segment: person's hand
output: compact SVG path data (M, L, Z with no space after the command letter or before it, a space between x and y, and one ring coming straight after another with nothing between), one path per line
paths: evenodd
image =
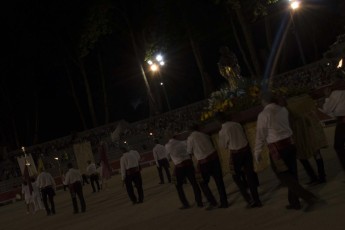
M255 153L255 159L256 163L260 163L262 159L261 153Z

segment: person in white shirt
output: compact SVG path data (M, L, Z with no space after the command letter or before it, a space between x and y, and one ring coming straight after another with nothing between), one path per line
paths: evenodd
M89 176L92 189L94 194L96 191L95 184L96 182L97 188L98 193L100 190L99 177L95 163L93 163L89 160L87 161L88 165L86 169L87 172Z
M22 194L23 194L26 206L27 214L30 214L33 210L34 212L33 201L33 193L32 189L30 189L29 185L25 179L22 184Z
M32 176L31 181L31 182L33 190L32 198L35 208L34 212L35 211L36 213L39 209L40 210L44 209L44 206L41 200L41 197L37 181L34 176L33 178Z
M128 147L123 145L124 146L120 146L120 151L122 151L123 155L120 160L121 172L121 177L123 182L126 186L126 189L129 197L133 204L143 203L144 195L143 191L141 174L139 160L140 162L140 155L138 151L132 150L128 150ZM137 190L138 196L138 199L134 192L133 185L133 183Z
M160 184L164 184L163 167L164 169L169 183L171 183L170 167L169 160L168 161L166 150L164 146L160 144L158 139L154 139L155 145L153 149L153 156L158 170L160 181L159 185Z
M210 204L207 208L207 210L210 210L217 206L217 202L208 185L210 180L211 175L214 178L218 191L220 198L220 204L219 208L228 208L229 204L228 203L227 196L223 179L222 171L218 155L216 150L209 135L206 134L200 131L201 126L197 124L191 125L192 132L187 139L187 154L193 154L197 160L203 180L200 184L202 190Z
M345 89L335 89L327 88L325 91L325 96L327 97L323 106L323 111L328 114L332 116L336 117L337 121L334 137L334 148L337 154L343 170L345 170ZM337 84L339 85L345 86L345 80L341 80L337 82L343 84ZM335 85L333 88L337 87Z
M242 195L248 204L247 208L261 207L262 204L259 198L258 190L257 188L259 184L258 180L258 176L254 170L252 152L241 124L233 121L231 121L231 115L227 116L223 113L216 114L216 118L221 124L221 129L219 132L219 146L226 150L230 154L229 161L229 165L232 176L234 181L238 187ZM248 181L248 185L250 190L251 196L247 193L247 186L245 182L242 178L243 170Z
M183 188L184 181L187 177L192 186L196 203L198 207L203 207L201 191L197 182L195 175L195 171L193 162L190 155L187 152L187 148L186 141L179 140L175 134L165 146L168 155L171 159L175 165L174 172L176 176L176 187L180 201L181 201L182 205L181 209L186 209L190 208L190 204L186 198Z
M262 112L258 116L256 131L255 154L254 153L257 163L261 160L262 147L267 143L268 145L271 162L272 167L280 181L288 187L288 199L289 205L286 206L287 209L293 209L298 210L302 208L299 199L300 198L306 201L308 205L306 210L309 210L315 204L318 199L314 194L306 190L299 184L297 174L297 169L296 148L292 140L292 131L289 122L289 115L286 108L276 104L273 95L269 92L262 95L262 104L264 108Z
M68 170L65 176L64 185L67 185L69 189L71 195L74 212L74 214L78 214L79 210L77 202L77 196L79 200L81 208L81 212L85 212L86 211L86 207L85 200L83 195L82 182L82 176L79 170L73 168L73 167L72 163L68 163L67 168L68 166Z
M56 185L54 179L51 174L47 172L43 169L43 170L39 175L37 179L37 183L39 188L40 188L43 202L48 216L53 215L56 213L55 210L54 195L55 197ZM48 199L49 198L50 207L49 208Z

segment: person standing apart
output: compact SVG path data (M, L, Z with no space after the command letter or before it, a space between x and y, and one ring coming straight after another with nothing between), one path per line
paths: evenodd
M335 117L337 121L336 126L334 137L334 148L337 154L343 170L345 170L345 90L343 89L332 90L330 87L325 90L325 96L327 97L323 106L323 111L328 114ZM341 83L345 85L345 80L340 80Z
M79 210L77 202L77 195L80 202L81 209L81 213L86 211L86 206L83 194L82 183L82 177L80 171L76 169L74 169L72 163L68 163L67 168L68 166L68 170L65 176L64 185L67 185L69 189L71 195L74 212L74 214L78 214Z
M195 171L193 162L190 155L187 152L187 146L185 141L178 140L176 136L175 136L169 140L169 141L165 146L168 156L170 156L175 166L174 172L175 172L177 182L176 187L180 201L181 201L182 205L181 209L186 209L190 208L190 205L186 198L183 188L184 181L187 178L192 186L196 203L198 207L203 207L201 191L198 185L195 175Z
M268 144L269 151L272 167L280 181L288 187L288 200L289 204L285 207L288 209L293 209L298 210L302 208L299 199L300 197L307 202L308 206L306 210L309 210L316 202L318 200L316 196L302 187L298 182L297 169L296 148L292 139L292 131L290 127L288 110L284 107L278 105L274 103L273 94L266 92L262 97L261 101L264 108L262 112L258 115L255 148L255 158L258 163L261 159L261 155L264 144Z
M140 160L140 156L138 152L134 150L130 150L125 146L120 146L120 150L122 151L123 155L120 160L121 172L121 174L122 180L126 187L127 193L129 197L133 204L142 203L144 198L143 188L142 185L142 181L139 162ZM134 192L133 185L133 183L137 190L138 196L138 199Z
M159 185L160 184L164 184L163 168L165 170L168 181L171 183L171 180L169 160L168 161L166 150L164 146L160 144L158 139L155 139L155 145L153 149L153 153L154 159L155 160L159 175L160 181Z
M26 214L29 214L34 211L33 202L33 192L30 188L27 182L27 181L24 180L22 184L22 194L24 197L25 202L26 206Z
M257 187L259 186L258 180L258 176L254 170L252 152L242 126L240 123L235 122L231 120L230 116L227 117L222 113L216 115L218 121L222 124L221 129L219 132L219 143L220 147L226 149L230 156L229 163L230 171L232 174L233 179L240 191L240 192L248 204L247 208L261 207L262 205L261 201L260 201ZM246 179L247 177L248 185L250 190L251 196L247 193L247 183L242 180L243 169Z
M44 206L41 200L41 197L39 188L37 184L37 179L36 181L35 177L31 177L31 182L33 190L32 198L35 208L34 212L38 212L36 211L44 209Z
M87 172L90 178L90 181L92 188L94 194L96 191L95 184L96 182L97 188L98 193L100 191L99 178L99 177L95 163L93 163L89 160L87 161L88 165L86 169Z
M48 216L56 214L55 210L54 195L55 197L56 186L55 182L51 174L47 172L43 169L43 170L39 175L37 179L37 183L39 188L40 188L41 193L43 202ZM49 207L48 200L49 199L50 206Z
M216 150L211 140L210 136L204 133L200 132L200 127L197 123L191 126L192 132L187 139L187 154L193 154L197 160L198 164L203 180L200 184L201 188L210 204L206 209L211 210L217 206L217 202L210 189L208 185L210 180L211 175L214 178L218 191L220 198L220 204L219 208L228 208L229 204L228 203L227 196L223 179L222 171L218 155Z

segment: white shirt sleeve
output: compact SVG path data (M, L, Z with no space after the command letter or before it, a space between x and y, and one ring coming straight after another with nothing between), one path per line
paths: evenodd
M190 137L188 137L187 142L187 153L190 155L194 154L193 153L192 138Z
M325 99L325 103L323 105L323 111L327 114L332 114L335 109L337 105L337 100L336 95L333 91L329 97Z
M267 119L263 114L259 114L257 122L256 132L255 151L255 156L259 156L261 153L264 145L266 141L266 138L268 134L267 125Z
M158 162L158 158L157 154L156 145L153 149L153 155L155 162L157 166L159 165Z
M121 157L120 162L120 164L121 168L120 166L122 180L124 180L126 175L126 166L124 157Z

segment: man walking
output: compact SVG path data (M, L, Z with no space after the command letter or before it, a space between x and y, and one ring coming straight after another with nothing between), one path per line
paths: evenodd
M47 172L43 168L37 179L37 183L39 188L40 188L41 193L43 202L46 210L47 216L53 215L56 213L55 210L54 195L55 197L56 186L55 182L51 174ZM49 207L48 200L49 199L50 206Z
M163 168L165 170L168 181L171 183L171 180L169 160L168 161L166 150L164 146L160 144L158 139L155 139L155 145L153 149L153 153L154 159L155 160L159 175L160 181L159 185L160 184L164 184Z
M217 202L210 189L208 185L210 180L211 175L214 178L218 191L220 198L220 204L219 208L228 208L229 204L228 204L226 192L224 183L223 178L222 171L218 155L209 135L201 132L199 124L195 124L191 127L192 131L187 140L187 154L193 154L197 160L203 180L200 184L201 188L210 204L207 208L207 210L211 210L217 206Z
M177 184L176 182L176 187L180 201L181 201L182 205L181 209L186 209L190 208L190 205L186 198L183 188L184 181L187 177L192 186L196 203L198 207L203 207L201 191L198 185L197 181L195 177L195 171L193 162L190 155L187 152L187 148L186 141L178 140L175 134L175 136L169 140L165 147L168 155L170 156L175 166L174 173L175 171L176 178Z
M279 180L288 187L288 200L289 204L285 207L288 209L293 209L298 210L302 208L299 199L300 197L308 203L307 210L311 208L317 200L316 196L302 187L298 182L297 171L296 148L292 139L292 131L289 122L289 115L287 109L274 103L273 96L271 93L267 93L262 96L262 105L264 106L264 110L258 115L257 126L255 152L255 159L260 162L262 149L266 142L268 145L272 168L276 173Z
M68 166L68 171L65 176L64 185L68 185L69 189L71 195L74 212L74 214L78 214L79 210L77 202L77 195L80 202L81 210L81 212L85 212L86 208L86 206L83 194L82 183L82 177L80 171L76 169L74 169L72 163L68 163L67 168Z
M240 191L240 192L248 204L247 208L262 207L257 188L259 184L257 175L254 170L252 153L242 126L239 123L231 121L230 115L227 117L222 113L219 114L217 114L217 120L222 124L221 129L219 132L219 145L228 151L230 156L229 163L230 171L232 174L233 179ZM242 180L243 169L246 179L247 177L248 185L250 190L251 196L247 193L247 184Z
M134 150L130 150L125 146L120 146L120 150L124 153L120 160L121 171L121 175L123 183L126 185L126 189L129 197L133 204L142 203L144 198L140 168L139 162L140 160L140 156L138 152ZM138 199L134 192L133 185L133 183L137 190L138 196Z
M97 188L98 193L100 191L99 178L99 177L95 163L91 163L91 161L89 160L87 161L88 165L86 169L87 172L90 178L90 182L94 193L96 192L95 184L96 182Z

